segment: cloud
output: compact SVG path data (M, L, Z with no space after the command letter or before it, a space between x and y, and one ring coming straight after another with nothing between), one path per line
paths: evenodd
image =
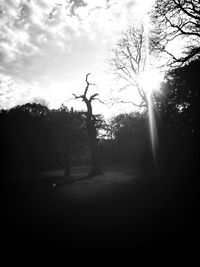
M59 101L72 90L78 86L75 81L79 79L84 79L84 75L89 72L102 73L105 67L105 62L109 56L109 51L114 45L120 34L128 25L132 25L137 17L137 1L123 0L125 1L113 0L41 0L30 1L26 0L10 0L6 1L0 0L0 57L1 61L0 68L1 72L6 76L11 78L18 86L19 93L16 92L12 95L19 101L20 97L24 99L28 97L27 91L31 92L29 96L42 97L51 98L56 102L56 93ZM61 89L56 91L56 83ZM71 90L63 88L73 88Z
M4 58L5 62L12 62L17 61L19 57L24 57L37 54L45 54L45 51L54 47L71 50L74 42L79 42L81 37L86 38L94 42L96 41L105 43L105 40L109 40L113 33L117 32L127 25L127 14L131 13L130 3L134 1L118 1L110 0L112 1L101 0L103 1L87 0L83 1L79 0L66 2L61 0L59 1L53 0L49 1L45 0L31 1L20 0L10 1L10 0L5 3L1 2L1 11L0 20L1 28L0 32L1 36L1 44L0 51ZM74 11L74 16L72 13L72 7Z

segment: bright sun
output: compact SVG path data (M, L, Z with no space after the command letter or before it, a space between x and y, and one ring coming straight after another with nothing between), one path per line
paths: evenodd
M160 84L163 78L163 76L159 71L155 69L150 69L152 70L147 70L143 72L140 73L140 83L144 92L151 94L154 92L158 91L160 87Z

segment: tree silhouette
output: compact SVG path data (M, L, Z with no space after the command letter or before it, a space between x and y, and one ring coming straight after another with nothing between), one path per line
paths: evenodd
M162 119L162 126L160 129L160 148L159 159L162 165L163 171L166 175L168 180L172 177L172 179L177 178L184 180L183 178L187 176L192 180L196 178L190 174L197 172L199 168L199 158L200 144L199 127L200 121L199 114L200 112L199 107L200 95L199 90L200 78L199 76L200 60L195 60L184 66L175 68L167 73L163 89L165 97L157 100L160 115Z
M48 137L48 130L46 126L46 117L49 112L48 108L39 104L31 104L29 103L24 105L15 107L5 112L1 111L0 113L3 132L2 130L1 143L2 153L4 156L3 160L4 164L3 168L7 168L11 170L8 171L21 170L26 170L41 169L46 168L50 159L50 155L49 151L50 145L50 140Z
M152 155L155 161L156 158L157 140L158 139L155 120L156 122L155 107L155 101L154 97L155 93L153 90L151 82L153 81L153 75L157 73L156 70L156 62L154 56L154 48L151 44L150 39L148 28L148 23L144 20L143 22L135 25L123 33L122 32L122 37L117 44L117 46L114 52L114 57L111 61L114 71L119 80L124 82L125 86L120 89L127 89L127 87L131 87L131 89L138 93L139 101L132 100L128 101L120 101L126 103L131 103L137 107L141 110L145 112L148 117L149 129L150 133L149 137L152 144Z
M87 136L84 129L84 115L79 112L73 110L69 110L65 105L56 110L49 110L47 107L40 104L28 103L24 105L15 107L9 110L0 110L0 138L2 161L2 169L10 171L19 171L46 170L65 169L65 176L70 176L71 168L72 163L77 164L82 163L81 160L86 161L88 157L87 149Z
M138 24L133 27L129 27L126 31L122 33L122 37L118 42L115 49L113 49L114 55L110 62L115 76L120 80L124 82L124 86L122 86L121 90L131 87L135 90L136 89L140 98L140 99L137 103L131 99L130 102L120 100L124 103L132 103L135 107L143 108L148 106L148 102L146 93L144 89L141 85L141 74L146 70L148 57L146 51L147 39L146 41L147 36L145 36L145 31L143 23Z
M92 105L92 101L97 100L101 102L98 97L97 99L98 93L93 94L89 98L87 95L89 87L93 84L88 81L88 77L91 73L87 73L85 81L86 81L86 88L85 86L84 94L82 95L76 96L78 95L74 94L75 99L81 99L85 103L87 108L87 112L85 112L86 118L86 128L89 138L89 143L91 154L91 170L89 175L92 176L99 175L97 174L102 174L102 167L100 163L100 158L98 144L98 140L97 135L98 131L97 126L100 121L100 120L99 116L93 114Z
M58 155L58 160L64 169L64 176L66 177L70 176L71 172L72 158L76 155L74 154L79 154L82 145L86 143L84 132L84 121L83 115L79 112L74 111L73 109L69 110L66 106L62 105L58 110L52 110L50 114L48 122L52 140L52 145L55 151Z
M147 153L147 148L149 148L148 141L148 134L147 119L145 115L141 113L134 113L130 113L120 114L112 118L109 123L109 128L108 130L110 139L103 141L107 144L103 146L106 153L104 151L104 158L112 159L114 163L123 164L134 164L134 166L142 164L144 157Z
M200 4L199 0L157 0L156 3L152 18L154 22L157 26L157 41L156 41L158 49L169 54L172 58L172 64L182 64L192 59L195 59L200 53ZM185 39L185 47L183 52L181 56L177 56L171 53L166 46L167 44L175 39L179 40L181 39Z

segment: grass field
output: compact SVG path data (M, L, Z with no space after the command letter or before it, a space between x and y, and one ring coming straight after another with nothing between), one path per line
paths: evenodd
M195 240L198 236L193 204L196 200L196 196L188 191L187 195L175 190L164 189L154 183L148 183L140 178L136 172L126 167L114 168L105 168L105 174L90 178L86 176L88 168L74 168L72 176L67 179L63 177L63 171L29 174L25 174L19 178L6 179L3 197L3 222L2 233L5 246L9 251L37 251L37 253L55 253L64 251L64 256L78 251L84 252L89 251L95 253L113 251L124 251L134 253L145 250L161 250L167 247L172 247L177 245L188 246L188 240Z

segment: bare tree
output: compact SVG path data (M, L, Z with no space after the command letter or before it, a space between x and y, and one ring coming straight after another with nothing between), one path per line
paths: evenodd
M121 89L125 89L131 87L138 92L140 98L138 102L134 101L120 101L123 103L131 103L135 106L140 108L147 107L148 103L147 97L146 93L144 89L141 85L140 78L141 73L145 71L147 63L146 42L145 30L143 24L138 25L140 26L129 27L128 30L122 33L122 38L118 42L115 49L113 49L114 55L110 62L115 76L120 80L124 82L124 84Z
M120 80L125 82L125 86L121 89L125 89L128 87L132 87L132 90L137 90L139 97L139 103L133 100L125 101L120 102L127 103L131 103L135 106L144 109L144 111L148 117L151 141L153 150L153 156L155 161L156 157L157 135L156 127L154 90L152 81L154 79L153 75L156 74L156 62L154 56L154 47L151 46L150 35L147 22L148 21L144 22L129 28L129 29L122 34L122 37L118 43L116 48L114 51L114 57L111 61L112 66L115 74Z
M195 58L200 55L200 0L157 0L152 15L153 22L157 25L156 44L158 49L166 53L171 56L172 60L172 64L183 64ZM174 55L174 53L170 52L167 46L171 41L176 40L180 40L184 39L185 46L184 47L184 51L178 56Z
M98 140L97 136L98 132L97 126L99 122L100 121L99 116L93 114L92 105L92 101L97 100L101 101L98 97L98 93L93 94L89 98L87 95L89 87L93 84L88 81L88 77L91 73L87 73L85 81L86 81L86 86L83 95L76 96L78 95L74 94L75 99L81 99L85 103L87 108L87 112L85 113L86 117L86 128L89 138L89 143L91 154L91 170L89 175L92 176L102 174L102 167L100 163L100 158L98 144Z

